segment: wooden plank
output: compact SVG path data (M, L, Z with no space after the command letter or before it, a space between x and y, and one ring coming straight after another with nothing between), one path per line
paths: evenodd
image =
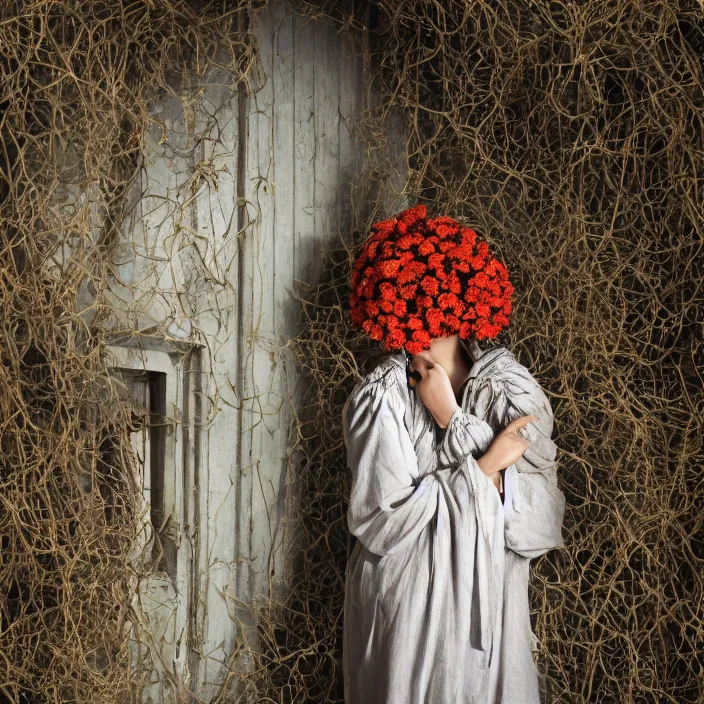
M339 110L338 71L340 59L340 43L334 25L326 21L317 21L314 26L313 38L314 50L314 126L316 147L315 156L315 177L314 206L316 215L315 232L315 241L323 245L316 248L316 259L313 263L312 270L313 281L317 282L323 266L323 251L330 242L338 238L340 226L338 207L338 197L339 125L340 119Z
M350 197L341 194L342 173L351 183L354 166L340 166L342 131L340 95L345 84L345 109L359 116L361 100L352 93L361 90L361 58L351 56L346 66L352 76L340 74L342 44L352 45L348 38L338 34L333 23L294 16L282 2L275 2L252 18L264 76L260 76L259 89L252 98L248 116L246 199L252 204L250 215L255 221L245 241L243 344L244 372L241 494L239 499L240 555L250 554L249 595L270 593L270 578L285 573L282 524L285 514L285 485L288 477L288 409L296 387L293 358L285 344L295 333L300 311L291 295L297 278L315 284L322 270L322 249L343 231L343 205ZM355 134L349 130L345 136L345 157L354 162ZM248 591L241 574L238 593L244 600ZM250 527L250 553L243 536L247 519Z
M290 256L292 240L285 236L286 226L281 227L282 236L278 239L276 226L286 222L290 216L285 197L276 194L276 170L280 158L283 162L284 182L287 168L286 143L281 144L284 153L277 152L276 133L280 124L276 119L277 90L281 88L278 59L275 49L277 27L285 19L285 9L281 3L273 3L261 16L262 23L259 47L267 81L255 97L258 109L256 130L258 179L257 199L259 214L257 247L252 249L254 270L253 307L255 318L253 345L253 386L256 395L257 423L252 429L252 467L253 471L251 545L251 594L266 594L270 592L269 579L272 575L272 549L278 524L278 493L282 464L282 454L285 450L285 430L281 425L281 413L286 397L285 378L280 351L283 340L280 317L277 313L279 300L285 298L285 288L279 280L279 273L286 275L288 267L279 272L277 267Z
M194 171L203 173L195 201L195 240L207 273L199 288L198 326L208 342L208 352L202 355L201 379L204 384L201 414L204 428L199 460L201 477L198 501L198 550L193 567L196 598L192 606L190 642L194 645L189 668L194 681L203 683L201 693L209 698L234 645L238 630L230 615L237 576L237 554L235 522L238 513L237 480L239 469L238 449L239 395L237 376L237 361L239 354L237 295L239 241L237 228L238 98L230 77L215 70L207 75L195 119L195 138L201 142L194 156Z
M142 184L145 193L141 203L144 238L143 242L135 242L136 258L134 268L134 291L135 319L138 329L147 329L173 319L181 319L184 313L178 293L182 292L185 279L179 254L184 238L179 232L179 225L184 215L182 205L186 187L191 175L191 163L186 151L187 137L183 106L177 98L172 97L157 106L154 113L162 119L163 129L156 125L150 126L147 137L147 150L142 177Z
M258 536L261 529L261 514L266 515L267 507L260 499L260 467L268 458L264 438L263 411L267 402L266 392L271 370L270 352L272 345L273 234L272 169L271 141L273 92L270 71L272 56L271 7L267 6L262 12L250 14L251 28L258 41L258 71L255 92L248 101L247 120L247 158L245 166L245 195L250 224L243 240L244 253L243 270L244 299L242 303L242 353L243 363L242 432L239 476L241 489L238 499L239 553L241 560L238 572L238 596L244 601L251 601L265 561ZM245 611L239 615L248 630L247 637L250 641L255 637L255 625Z
M349 243L351 230L360 225L355 218L362 204L357 202L358 186L356 178L359 174L362 153L359 147L359 120L361 116L364 102L362 97L364 93L363 74L363 58L360 47L355 45L353 37L345 33L340 33L339 40L341 51L339 60L338 81L340 119L338 123L339 156L338 161L338 213L341 228L345 231L345 241ZM350 13L353 9L352 2L348 2Z
M320 246L316 238L315 188L316 177L315 166L316 137L314 117L315 73L314 32L315 24L313 20L295 15L293 28L294 68L293 78L295 86L294 121L294 177L293 181L294 203L293 221L294 225L294 258L296 278L308 284L316 280L317 273L313 265L319 258Z
M273 596L282 596L285 589L287 575L288 539L286 517L286 484L289 479L287 453L289 429L292 418L290 399L295 382L295 357L287 343L296 333L301 310L294 298L296 272L295 251L295 193L293 188L295 177L295 104L296 96L295 73L294 17L286 3L278 2L272 6L274 24L272 66L274 101L273 128L274 150L274 221L273 225L274 247L274 323L276 334L277 353L274 377L278 411L267 423L276 449L276 455L270 478L270 503L269 548L271 555L268 575Z

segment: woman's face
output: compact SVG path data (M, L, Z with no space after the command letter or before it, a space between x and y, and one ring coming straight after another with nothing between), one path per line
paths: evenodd
M422 351L412 356L409 368L411 372L417 372L422 369L432 368L436 364L443 365L437 360L450 357L447 353L452 351L454 346L459 343L459 334L435 338L431 340L430 349ZM412 374L413 379L418 380L421 375Z

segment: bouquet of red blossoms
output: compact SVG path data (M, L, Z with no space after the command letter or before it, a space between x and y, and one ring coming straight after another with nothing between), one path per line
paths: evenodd
M458 333L461 338L494 338L508 324L513 288L504 265L491 255L487 242L478 239L474 231L448 216L427 218L426 206L419 204L402 212L396 217L375 223L373 229L354 265L350 298L351 318L354 325L363 329L372 339L382 341L386 350L404 349L412 355L430 347L431 339Z

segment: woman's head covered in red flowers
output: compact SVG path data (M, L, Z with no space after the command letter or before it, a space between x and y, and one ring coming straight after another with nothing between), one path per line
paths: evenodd
M375 223L371 234L354 264L350 299L352 323L390 350L405 348L408 353L414 354L430 348L431 339L457 334L463 339L495 338L508 324L513 290L506 268L491 254L487 243L479 239L474 231L448 216L427 218L426 206L419 204L402 212L393 218Z

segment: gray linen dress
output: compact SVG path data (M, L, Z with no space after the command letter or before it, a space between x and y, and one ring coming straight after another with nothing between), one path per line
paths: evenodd
M504 346L485 351L476 359L462 387L461 403L445 430L441 430L414 390L407 388L404 352L392 353L353 388L342 413L351 490L346 523L355 542L347 563L343 627L343 668L345 704L540 704L538 676L532 654L528 596L529 560L563 544L562 524L566 499L556 483L556 446L552 440L553 414L547 397L531 375ZM530 414L541 417L518 432L532 442L521 458L503 473L504 499L476 463L498 431L516 417Z

